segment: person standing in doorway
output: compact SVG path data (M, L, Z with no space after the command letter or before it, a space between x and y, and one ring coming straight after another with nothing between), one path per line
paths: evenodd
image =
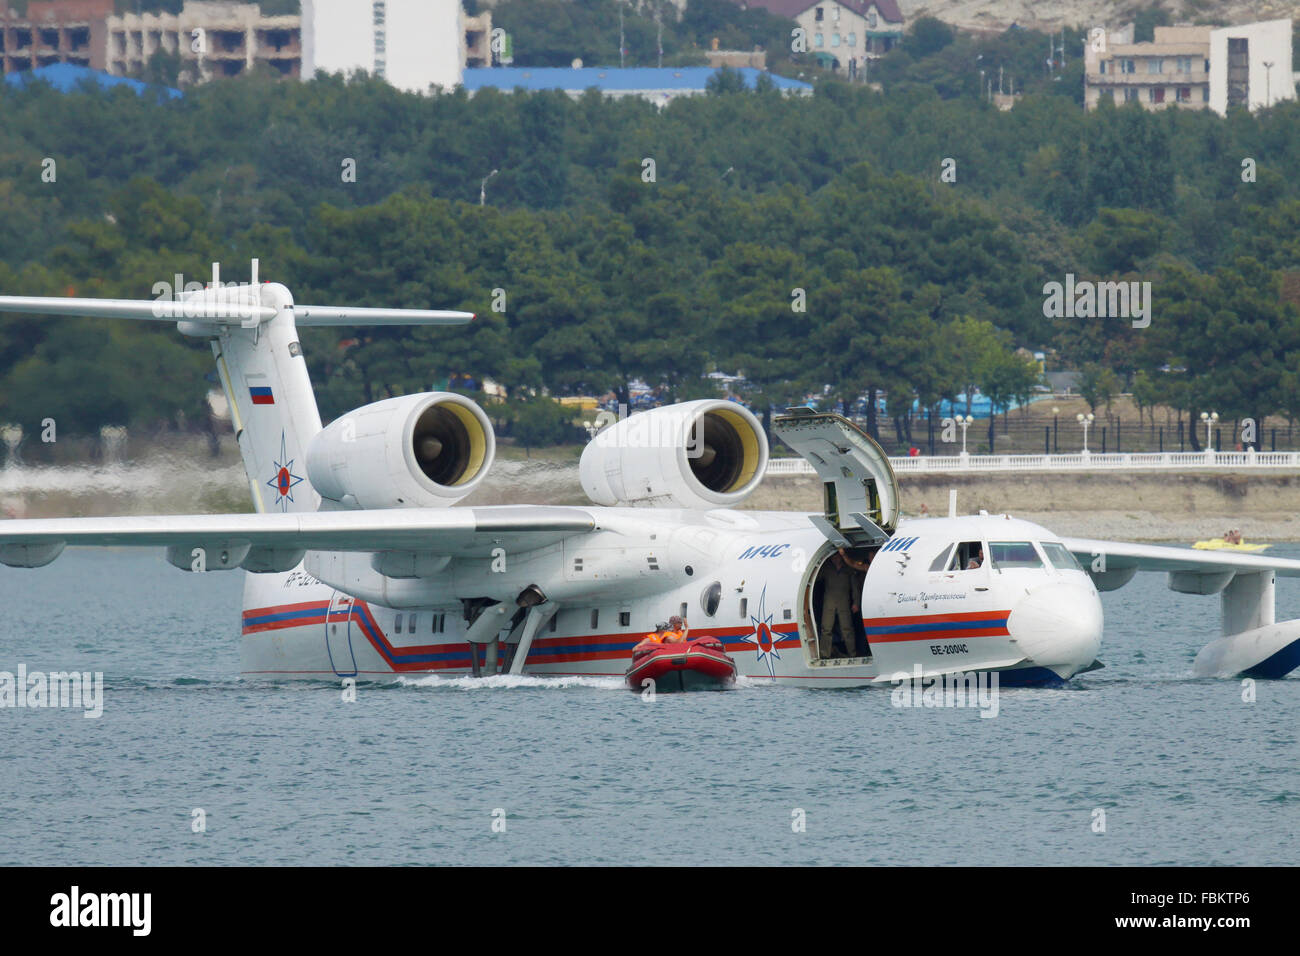
M825 660L838 656L853 656L856 649L855 632L852 615L860 612L858 595L854 594L856 579L852 569L841 549L833 554L822 570L823 590L821 613L819 619L819 658ZM846 652L841 655L834 654L834 635L838 631Z

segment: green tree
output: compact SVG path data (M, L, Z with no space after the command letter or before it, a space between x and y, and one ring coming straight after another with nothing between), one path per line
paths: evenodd
M903 50L916 60L937 53L953 42L956 35L952 27L935 17L923 16L914 21L902 45Z
M574 411L547 397L533 396L511 403L507 411L511 436L531 454L532 448L556 445L574 440L576 431Z
M1105 406L1108 412L1114 396L1118 395L1122 386L1119 379L1111 369L1094 363L1089 363L1082 366L1079 384L1079 392L1088 404L1091 411L1095 413L1099 406Z

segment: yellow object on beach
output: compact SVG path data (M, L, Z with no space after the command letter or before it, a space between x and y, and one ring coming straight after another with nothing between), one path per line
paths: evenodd
M1225 550L1243 552L1259 552L1268 549L1270 544L1254 544L1245 542L1234 544L1227 542L1223 537L1193 542L1192 548L1202 550Z

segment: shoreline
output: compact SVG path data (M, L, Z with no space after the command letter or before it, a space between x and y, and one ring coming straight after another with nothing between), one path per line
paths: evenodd
M915 518L924 503L933 517L947 514L949 490L957 491L959 513L1009 514L1037 523L1063 536L1140 541L1193 541L1217 537L1230 527L1239 528L1248 542L1300 541L1300 474L1171 472L1081 474L1075 473L916 475L900 476L903 514ZM0 515L35 518L158 514L231 513L250 512L248 484L237 458L224 458L205 466L191 460L162 459L114 466L0 470ZM518 504L586 505L573 461L498 459L486 481L463 502L471 506ZM768 476L739 510L820 512L822 489L815 476Z

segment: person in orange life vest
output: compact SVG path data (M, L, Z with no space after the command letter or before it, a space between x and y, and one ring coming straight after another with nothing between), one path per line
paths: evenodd
M688 628L684 619L680 615L675 615L670 617L667 630L664 634L662 639L664 643L677 643L687 641Z

